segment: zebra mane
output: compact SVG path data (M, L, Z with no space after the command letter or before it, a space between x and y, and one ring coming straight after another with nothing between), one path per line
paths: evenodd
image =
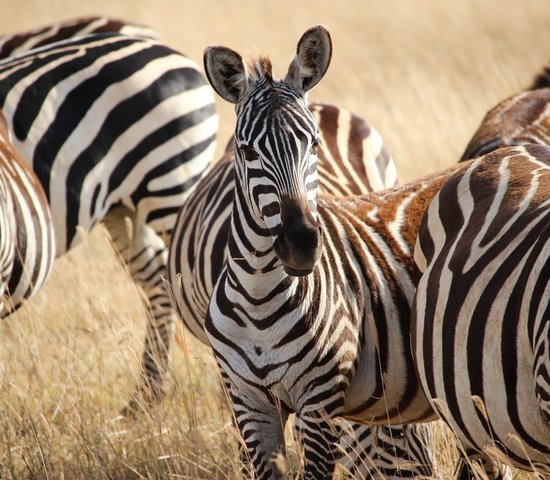
M536 76L532 84L530 85L529 90L534 90L539 89L546 88L550 87L550 66L544 68L543 71Z
M272 64L270 59L266 56L259 56L251 59L247 63L247 69L249 76L250 80L255 81L259 81L265 78L269 83L273 83Z

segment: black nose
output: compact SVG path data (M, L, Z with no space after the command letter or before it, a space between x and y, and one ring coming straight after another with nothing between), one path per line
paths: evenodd
M274 244L275 251L282 263L287 274L294 276L302 276L311 273L322 252L322 231L313 216L306 202L302 202L292 199L287 199L281 203L281 226Z

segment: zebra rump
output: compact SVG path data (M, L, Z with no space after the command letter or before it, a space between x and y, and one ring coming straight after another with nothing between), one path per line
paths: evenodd
M413 349L422 385L434 408L454 431L472 460L479 459L489 478L498 478L499 463L503 462L522 469L550 474L550 318L548 314L550 306L550 148L538 144L499 149L474 161L464 170L452 177L430 203L422 221L415 250L415 261L423 274L418 285L413 306Z
M128 266L134 280L145 290L149 314L143 363L143 383L140 388L148 400L158 398L162 391L162 376L167 367L169 350L175 317L162 282L167 260L166 242L173 227L178 209L188 191L208 165L214 153L218 123L212 91L195 63L170 47L154 39L115 33L82 36L46 45L0 62L0 105L14 134L13 143L31 165L44 189L50 205L56 239L57 255L61 255L78 242L77 227L87 231L100 222L104 223L113 237L115 246ZM132 236L128 236L126 217L130 219ZM69 28L61 31L70 35Z
M53 226L49 208L43 189L33 172L12 144L6 121L0 111L0 318L20 307L24 300L28 299L38 292L46 281L51 271L54 259L55 245Z

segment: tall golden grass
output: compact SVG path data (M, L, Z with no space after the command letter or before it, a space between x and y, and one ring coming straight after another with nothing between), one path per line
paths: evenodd
M334 46L333 63L325 80L311 93L312 100L339 104L363 116L380 131L395 157L401 179L408 180L455 162L488 107L525 87L550 58L550 12L546 0L498 0L450 2L425 0L405 1L262 0L254 2L207 0L196 2L168 0L97 0L93 2L62 0L6 0L0 4L0 32L12 32L36 27L52 21L90 14L103 14L133 19L156 27L167 42L201 63L202 50L207 44L221 43L246 53L269 53L279 74L283 76L300 34L312 24L323 23L331 30ZM135 418L120 418L118 414L129 398L138 379L145 319L138 292L115 256L104 231L100 227L90 236L84 234L82 244L56 262L54 274L45 289L25 307L0 323L0 478L28 479L162 478L227 479L240 478L236 438L219 386L215 366L207 348L187 336L186 352L175 350L166 403ZM437 438L439 467L442 478L451 478L454 463L452 437L442 432ZM231 107L219 102L221 121L220 145L224 144L234 126Z

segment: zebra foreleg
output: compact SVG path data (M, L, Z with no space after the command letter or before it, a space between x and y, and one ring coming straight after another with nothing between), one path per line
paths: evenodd
M253 405L241 396L237 396L231 391L231 396L235 418L241 436L245 443L249 459L253 467L255 480L281 480L286 479L288 468L284 438L284 427L288 419L287 413L269 404L260 404L256 401ZM241 451L241 459L244 460L243 456ZM245 461L245 470L247 466Z
M167 264L167 249L165 243L151 227L138 218L136 214L125 207L119 206L109 212L104 222L123 261L128 267L133 279L143 290L148 313L144 349L142 359L141 377L137 392L125 412L129 413L137 408L143 398L148 406L158 401L164 396L164 380L169 364L170 348L174 334L176 318L170 303L168 295L162 282L162 276L165 275Z
M331 479L333 476L336 462L340 454L338 447L338 443L341 435L341 429L340 425L324 412L320 412L318 409L314 411L302 411L297 415L298 423L298 435L301 440L304 452L303 480L308 480Z

